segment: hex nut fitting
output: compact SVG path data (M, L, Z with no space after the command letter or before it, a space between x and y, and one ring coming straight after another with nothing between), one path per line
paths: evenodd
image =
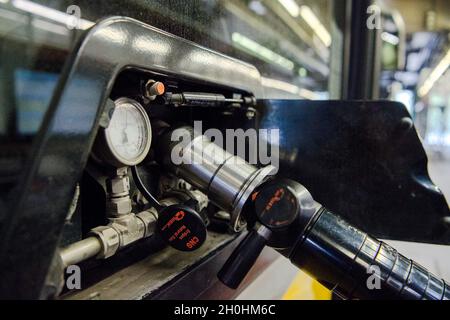
M90 234L99 238L102 244L102 251L97 256L98 259L104 259L108 258L112 256L116 253L119 248L120 244L120 240L118 232L112 228L108 226L100 226L90 230Z
M158 214L156 210L157 209L151 208L146 211L142 211L135 216L142 221L144 226L145 226L144 238L148 237L154 234L156 222L158 218Z
M107 201L106 206L106 210L110 215L114 216L123 215L131 213L132 209L132 207L131 200L129 196L124 196L126 197L115 198L111 198Z
M120 244L120 248L125 247L134 242L140 239L142 239L145 233L145 227L143 223L140 219L136 218L135 214L131 213L117 218L110 218L109 226L115 230L119 234Z
M129 193L130 187L130 181L128 175L123 175L125 176L118 176L111 179L107 179L106 183L107 187L107 191L113 196L117 197L118 196L126 195Z

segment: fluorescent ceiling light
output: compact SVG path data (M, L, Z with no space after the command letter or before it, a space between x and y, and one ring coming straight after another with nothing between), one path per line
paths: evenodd
M277 0L288 12L292 17L296 18L301 16L316 34L321 41L328 47L331 45L331 36L327 30L314 13L309 7L305 5L299 6L298 5L295 0Z
M298 95L299 93L299 87L290 83L280 80L265 77L261 77L261 82L263 86L283 91L290 93L294 95Z
M290 83L284 81L271 78L261 77L261 82L263 86L287 92L305 99L312 100L318 99L319 97L316 93L310 90L303 88L301 88L297 86Z
M68 24L72 23L74 16L36 3L26 0L12 0L13 6L24 11L31 13L62 24ZM79 24L81 29L87 29L95 24L90 21L84 19L80 19Z
M450 49L449 49L446 54L430 74L427 79L423 82L422 86L419 88L418 93L419 96L422 97L426 96L434 85L450 66Z
M252 54L265 60L269 62L277 64L289 70L293 70L295 64L290 60L278 54L256 42L253 40L246 37L239 33L232 33L232 41L239 46L248 51Z
M331 38L330 34L311 9L310 7L306 6L299 6L295 0L277 0L286 10L289 14L295 18L301 16L315 33L316 33L320 40L328 47L331 45Z
M300 8L300 14L301 16L317 35L322 42L328 47L331 45L331 37L329 33L314 13L308 6L302 5Z
M278 0L281 5L288 11L290 15L296 18L297 17L300 15L300 8L295 1L296 0Z
M395 46L399 44L399 38L396 36L390 33L386 32L382 32L381 34L381 38L382 40Z
M250 9L253 11L257 14L262 16L266 14L267 13L267 9L266 8L260 1L256 0L252 0L248 5L249 9Z

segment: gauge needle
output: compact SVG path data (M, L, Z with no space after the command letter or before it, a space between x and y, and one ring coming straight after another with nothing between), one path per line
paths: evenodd
M127 135L126 130L128 126L128 112L125 112L125 124L122 131L122 139L123 143L128 143L128 139Z
M122 132L122 143L128 143L128 139L127 134L125 128Z

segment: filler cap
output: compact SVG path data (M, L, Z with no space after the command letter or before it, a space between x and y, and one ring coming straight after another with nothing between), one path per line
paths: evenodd
M291 187L285 183L280 182L278 183L274 183L261 189L256 196L255 205L255 212L259 221L269 228L281 228L289 226L298 216L299 204L295 191L291 189Z
M159 217L157 221L157 231L167 244L180 251L193 251L197 249L205 242L207 233L205 223L199 214L191 208L181 205L172 205L162 209L159 213Z

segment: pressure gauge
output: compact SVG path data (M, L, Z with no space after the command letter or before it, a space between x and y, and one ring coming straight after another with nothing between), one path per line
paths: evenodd
M136 165L144 160L149 151L151 143L151 127L149 119L143 107L137 101L127 98L120 98L114 102L115 106L114 110L107 128L103 129L96 143L99 155L103 160L112 165L117 167L130 166Z

